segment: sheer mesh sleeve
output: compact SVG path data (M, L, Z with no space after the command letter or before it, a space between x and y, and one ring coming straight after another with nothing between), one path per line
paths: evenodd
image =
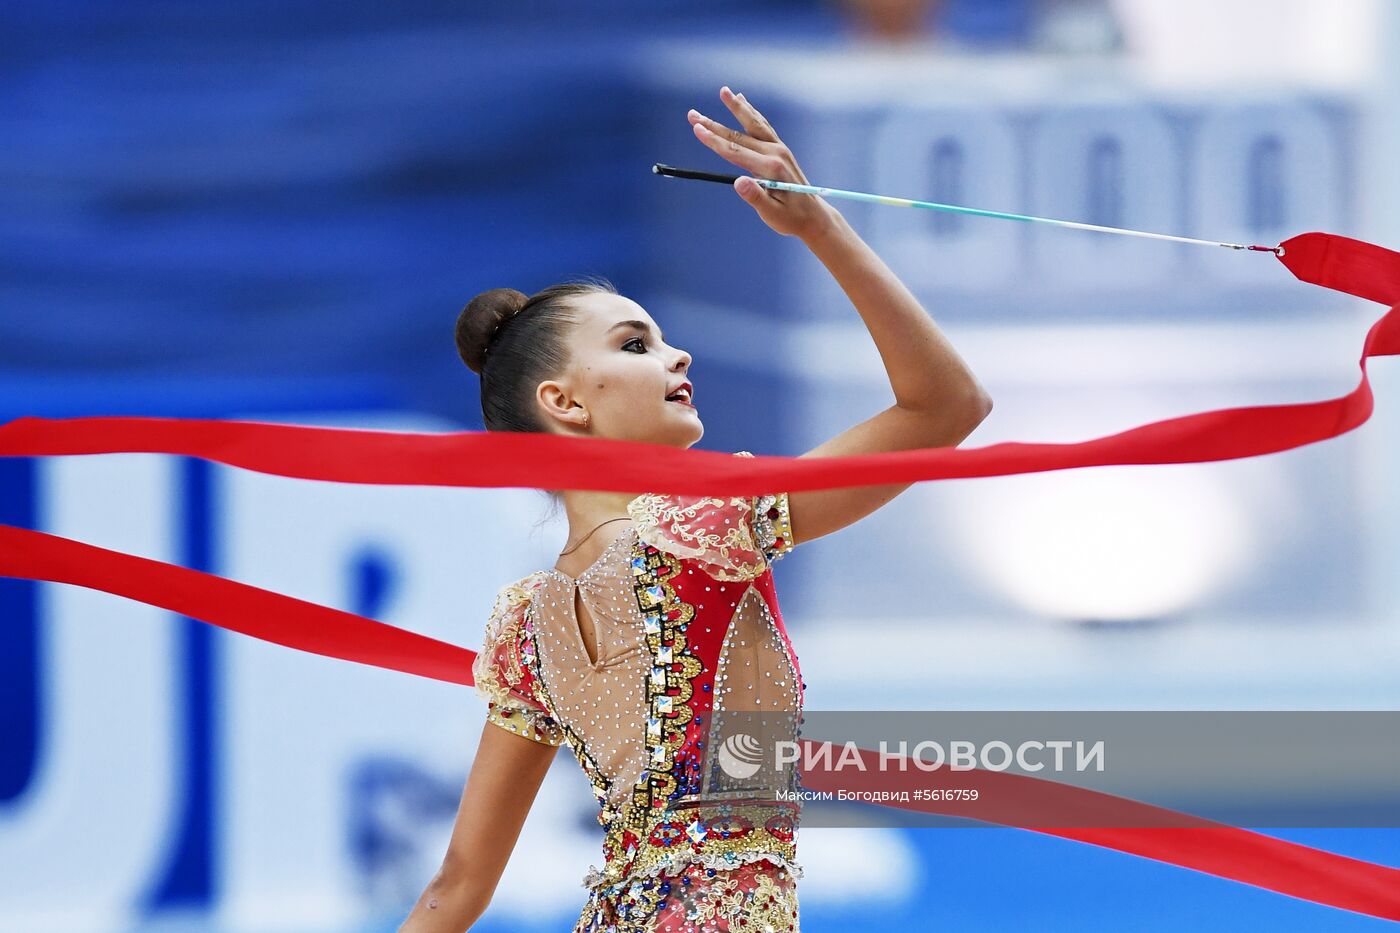
M538 581L532 576L500 589L488 620L483 645L472 666L476 692L488 701L487 721L531 740L556 747L564 742L563 729L552 716L538 687L538 668L531 622L527 610Z
M762 574L771 562L785 556L793 547L788 496L786 492L756 496L713 497L672 494L643 494L629 503L629 513L636 525L639 539L675 556L695 559L716 579L728 581L750 580ZM739 451L734 456L753 456L749 451Z

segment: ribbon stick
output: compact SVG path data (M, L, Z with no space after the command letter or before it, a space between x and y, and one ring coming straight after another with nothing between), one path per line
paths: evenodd
M1076 444L1006 443L971 449L940 448L838 458L733 457L726 454L610 440L496 433L412 434L255 423L146 418L19 419L0 426L0 457L146 452L187 455L276 475L341 482L482 487L516 486L716 494L752 494L778 489L794 491L962 477L1009 475L1098 465L1202 462L1262 455L1332 438L1367 421L1374 405L1365 369L1370 357L1400 354L1400 307L1392 307L1369 329L1362 352L1360 384L1346 396L1313 403L1229 409L1180 416ZM475 652L354 615L206 574L25 529L0 525L0 575L86 586L140 601L252 636L318 654L469 685ZM1033 829L1154 859L1344 909L1400 921L1400 871L1223 825L1199 825L1183 814L1184 825L1126 828ZM1400 304L1400 253L1332 234L1309 233L1287 240L1275 254L1300 280L1394 306ZM1038 789L1060 806L1149 806L1055 785Z
M983 209L862 192L767 179L755 178L757 184L767 189L834 197L884 205L919 208L964 215L1048 225L1058 227L1188 244L1221 247L1236 250L1283 254L1285 248L1240 244L1201 239ZM687 169L656 163L652 172L663 176L716 182L731 185L741 176Z

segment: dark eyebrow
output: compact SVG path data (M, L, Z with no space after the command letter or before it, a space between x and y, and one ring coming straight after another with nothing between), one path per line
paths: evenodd
M638 320L624 320L616 323L609 329L609 333L614 330L620 327L631 327L644 333L650 332L650 326L645 322ZM664 336L658 327L657 335L659 340L664 343Z

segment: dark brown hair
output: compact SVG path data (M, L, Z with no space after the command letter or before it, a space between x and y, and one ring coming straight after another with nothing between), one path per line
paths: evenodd
M494 288L476 295L458 314L455 329L456 347L464 363L481 377L480 395L485 429L489 431L544 432L535 400L537 384L562 372L569 359L568 336L579 318L571 298L593 293L619 293L610 281L602 276L585 276L550 286L530 296L511 288Z

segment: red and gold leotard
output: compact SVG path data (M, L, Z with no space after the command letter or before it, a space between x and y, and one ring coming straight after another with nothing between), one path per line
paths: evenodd
M537 742L569 746L595 791L604 835L603 868L592 867L583 883L590 894L573 932L798 931L796 837L800 807L796 769L759 764L774 739L797 742L805 685L780 614L770 564L793 548L787 493L760 496L720 497L644 494L629 502L630 524L576 580L554 569L536 572L501 589L474 670L477 691L488 700L488 721ZM590 659L575 616L575 590L593 619L597 658Z

